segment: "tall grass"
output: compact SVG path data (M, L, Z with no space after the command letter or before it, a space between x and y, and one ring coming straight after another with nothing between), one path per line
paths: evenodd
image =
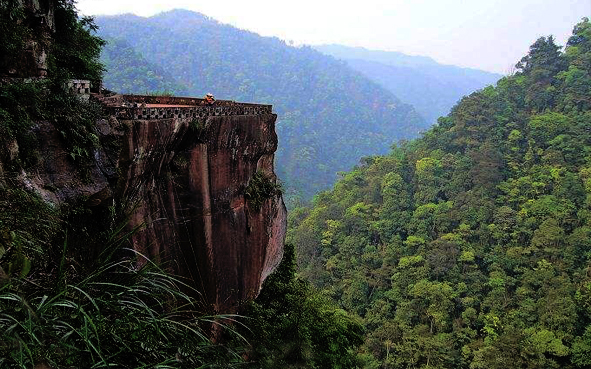
M197 368L232 367L243 360L237 353L212 343L204 329L212 323L219 324L230 317L202 317L197 311L200 301L191 293L185 293L190 287L165 272L149 260L140 269L136 268L137 261L130 259L105 264L76 284L63 284L58 288L49 289L26 279L12 279L0 289L0 368L31 368L41 362L53 368Z

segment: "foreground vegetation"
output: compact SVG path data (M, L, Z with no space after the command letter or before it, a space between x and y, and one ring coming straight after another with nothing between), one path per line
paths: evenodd
M538 39L517 66L517 73L463 99L453 110L422 138L395 146L389 155L365 158L363 165L344 175L331 191L317 195L313 207L297 209L291 213L289 239L298 246L298 260L303 275L331 296L341 307L361 318L367 330L361 356L367 368L578 368L591 367L591 129L591 25L586 18L576 26L563 53L550 36Z
M248 318L245 322L248 330L243 333L250 343L248 354L250 367L266 369L279 368L335 368L345 369L358 367L360 363L355 351L363 341L363 329L360 323L343 310L334 307L334 303L320 294L305 280L297 277L294 247L286 244L284 257L280 266L265 282L258 298L246 306L244 313Z
M293 248L287 245L285 257L277 271L268 278L259 297L246 305L242 316L230 315L207 316L200 294L184 281L177 279L133 250L126 249L129 237L134 231L124 232L126 222L119 225L105 223L102 215L84 206L56 209L34 194L9 185L2 185L0 191L0 367L5 368L29 368L41 364L57 369L74 367L163 368L230 368L236 366L258 368L297 367L320 368L348 368L357 366L356 348L362 343L362 325L318 293L308 283L295 276L295 258ZM87 228L97 222L93 231ZM217 335L217 343L211 339Z

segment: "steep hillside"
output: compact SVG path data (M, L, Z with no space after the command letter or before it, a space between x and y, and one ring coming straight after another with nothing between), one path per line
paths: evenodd
M108 66L108 73L105 74L103 81L104 85L111 89L120 93L133 94L144 94L148 93L165 94L172 94L180 96L187 96L187 89L181 84L176 81L174 77L164 68L149 62L139 53L134 50L125 40L115 38L107 39L102 51L100 60L104 65Z
M279 116L277 128L280 142L277 158L279 176L286 184L288 197L302 196L307 200L318 190L327 188L335 181L337 171L351 168L364 155L386 152L393 140L414 137L426 125L410 106L403 104L389 92L343 64L308 47L292 48L277 38L266 38L219 23L198 13L177 10L146 18L134 16L97 17L101 36L122 38L148 61L163 68L187 89L188 94L198 96L211 92L220 98L273 104ZM107 70L114 68L107 63Z
M497 74L474 69L439 64L430 58L421 56L411 56L396 52L390 52L349 47L338 45L323 45L313 47L324 53L346 61L348 65L389 90L402 101L415 107L418 112L430 123L435 123L439 117L447 115L452 107L464 96L484 87L495 83L502 76Z
M395 147L388 156L368 157L361 166L343 176L331 191L320 194L311 208L296 209L291 215L288 239L297 245L300 271L347 310L361 316L368 331L362 355L368 368L591 368L591 95L591 24L587 18L577 25L563 53L551 37L538 39L517 66L517 73L465 98L420 139Z

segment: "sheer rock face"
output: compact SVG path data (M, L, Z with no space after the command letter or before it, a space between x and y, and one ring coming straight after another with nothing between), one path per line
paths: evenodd
M79 168L69 159L58 133L50 123L42 123L35 127L41 150L41 165L33 172L22 172L20 182L39 193L48 201L58 204L73 202L84 198L88 206L99 208L113 206L128 210L131 215L128 228L141 227L132 236L133 248L182 277L202 293L205 307L215 312L225 313L234 312L241 301L256 297L265 278L271 273L281 260L286 228L286 210L281 195L271 196L256 210L244 198L245 189L256 172L261 171L274 180L273 159L277 144L275 129L276 114L212 116L203 119L199 128L192 128L189 119L119 120L112 116L97 123L101 147L94 151L94 163L90 169L90 180L82 178Z

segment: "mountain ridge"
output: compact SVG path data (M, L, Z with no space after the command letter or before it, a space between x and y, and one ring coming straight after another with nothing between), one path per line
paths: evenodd
M373 49L358 46L353 47L337 44L322 44L311 46L314 48L324 53L334 56L338 58L353 59L357 58L378 61L386 64L390 63L393 65L407 65L411 66L416 65L432 65L439 64L432 57L421 55L410 55L402 52Z
M435 123L439 117L447 115L452 107L464 96L494 83L503 76L472 68L441 64L429 57L407 55L400 52L376 50L332 44L314 46L315 49L344 61L351 67L388 90L404 102L412 105L431 124Z
M309 47L292 47L276 37L262 37L253 32L241 30L196 13L183 11L174 11L147 18L120 16L96 17L100 36L122 38L149 62L162 67L187 89L187 93L197 97L212 91L217 98L272 104L279 115L277 128L280 139L280 147L277 154L278 172L286 184L288 198L308 200L318 191L329 187L337 178L336 172L350 168L363 156L386 152L394 141L415 137L427 126L411 106L403 103L390 92L344 64ZM116 91L119 86L106 86Z

